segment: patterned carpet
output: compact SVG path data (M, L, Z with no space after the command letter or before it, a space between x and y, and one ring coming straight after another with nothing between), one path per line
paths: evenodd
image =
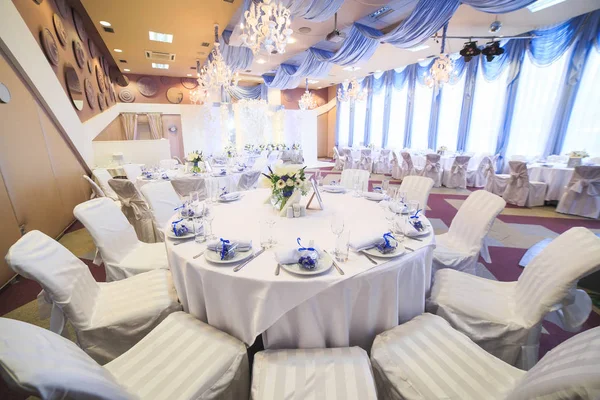
M584 226L596 233L600 233L600 221L558 214L554 211L554 207L547 206L530 209L521 207L507 206L495 222L489 236L491 245L490 251L493 262L489 264L480 259L480 275L487 278L503 281L515 281L523 270L517 264L528 248L545 238L553 238L574 226ZM48 328L49 320L41 320L38 315L36 297L41 289L36 282L21 278L0 292L0 316L21 320ZM456 212L471 191L442 188L433 190L429 198L427 214L437 234L446 232ZM103 281L105 276L103 267L94 266L91 261L94 255L95 247L89 234L80 223L76 221L59 241L88 265L96 280ZM563 331L557 325L545 320L540 349L540 356L574 334ZM600 325L600 309L594 306L594 311L584 325L584 330ZM324 176L324 183L340 179L340 171L332 171L331 167L320 168ZM369 185L370 189L385 178L390 178L380 175L372 175ZM391 180L391 186L400 185L399 181ZM72 329L67 336L74 338Z

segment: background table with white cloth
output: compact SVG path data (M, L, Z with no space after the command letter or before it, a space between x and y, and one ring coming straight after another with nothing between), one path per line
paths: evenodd
M557 164L550 163L546 164L532 164L528 166L529 181L545 182L548 186L545 198L546 201L559 201L565 187L569 182L574 172L574 168L567 168L566 164Z
M450 170L454 162L455 156L453 155L442 155L440 158L440 165L443 170ZM417 169L421 170L425 167L426 163L426 155L414 155L414 153L411 157L414 165Z
M334 247L335 238L330 229L330 219L333 212L344 213L346 220L346 230L385 233L387 225L382 208L377 203L350 195L322 193L325 210L307 210L307 217L292 219L277 217L273 233L279 243L259 256L238 272L233 272L233 267L211 264L202 257L192 258L207 246L192 241L175 247L172 239L166 242L167 252L177 291L185 311L251 345L257 336L263 334L264 348L302 348L358 346L369 349L376 335L424 312L425 295L429 289L434 241L434 234L423 237L423 241L406 240L405 244L415 250L399 257L375 266L363 255L350 252L349 262L339 264L346 274L341 276L334 267L324 274L312 277L296 276L282 269L279 276L274 275L277 264L274 254L278 250L297 247L296 239L300 237L305 245L311 240L320 248L330 249ZM255 251L259 249L261 221L273 214L272 206L264 202L271 196L268 188L245 192L243 200L214 206L213 230L219 239L252 239Z

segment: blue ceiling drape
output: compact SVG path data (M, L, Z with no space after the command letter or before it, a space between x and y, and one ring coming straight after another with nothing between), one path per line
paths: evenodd
M231 102L231 98L240 99L248 99L267 100L268 93L268 89L265 84L261 84L254 86L236 86L227 88L222 91L221 97L222 102Z
M292 17L297 17L316 22L322 22L327 20L334 16L334 15L341 7L345 0L284 0L283 4L287 6L290 10Z
M229 39L233 31L225 30L219 40L221 53L227 65L235 71L250 69L253 62L254 57L251 49L243 46L235 46L229 45ZM212 59L212 52L209 56L209 59Z

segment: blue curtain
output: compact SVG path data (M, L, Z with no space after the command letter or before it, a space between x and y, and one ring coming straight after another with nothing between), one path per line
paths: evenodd
M459 124L457 148L458 151L465 151L468 139L468 134L470 130L470 125L476 82L477 73L478 69L480 56L477 56L467 63L466 71L465 86L461 111L461 115ZM464 59L463 60L463 64L465 64Z
M506 13L518 10L527 6L537 0L461 0L462 3L469 5L479 11L490 13Z
M579 37L585 25L590 26L586 23L595 13L579 16L545 29L533 30L531 33L537 37L530 40L529 49L533 62L538 66L546 66L552 63L562 56L573 43L577 37Z
M314 48L309 48L304 59L300 65L296 66L289 64L281 64L277 69L275 75L264 74L263 77L266 85L271 88L284 89L290 89L298 87L301 82L304 78L309 76L314 77L326 76L331 69L332 64L328 62L322 62L319 58L333 57L333 53L328 51Z
M415 87L418 78L418 74L419 64L410 64L406 69L407 75L407 81L408 85L407 92L407 99L406 114L404 132L405 130L404 143L404 148L411 148L412 132L412 120L414 112L414 105Z
M228 88L222 91L222 102L231 102L231 98L240 99L258 99L267 100L268 94L268 89L265 84L260 84L255 86L236 86Z
M298 17L316 22L322 22L327 20L334 16L334 15L341 7L344 1L345 0L288 0L283 2L290 10L291 15L294 17Z
M394 90L401 90L406 82L407 73L407 69L405 68L399 72L392 70L386 71L383 76L385 89L386 90L385 95L383 129L382 146L383 148L387 147L389 134L392 102L392 95Z
M236 71L249 69L252 65L254 56L250 48L239 46L235 46L229 45L229 40L233 31L227 30L222 32L222 36L219 40L221 53L226 63L232 70ZM212 52L209 57L212 61Z

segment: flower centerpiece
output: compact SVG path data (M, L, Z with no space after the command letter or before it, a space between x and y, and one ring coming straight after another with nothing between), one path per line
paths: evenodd
M246 152L253 153L255 150L255 146L252 144L246 144L244 147L244 149Z
M569 157L574 158L584 158L589 157L589 154L584 150L580 151L571 151L568 155Z
M437 151L438 154L442 155L449 149L445 146L440 146Z
M193 165L191 169L192 174L193 173L198 173L202 172L201 167L200 169L199 163L204 161L203 155L202 152L194 151L187 155L186 160Z
M299 191L303 196L308 193L307 180L305 174L305 167L295 172L278 175L269 167L270 174L263 174L270 182L272 186L272 204L281 211L295 191Z
M301 144L297 143L294 143L292 146L292 150L301 150L302 146L301 148Z
M228 158L233 158L237 156L236 150L234 146L231 144L230 144L225 147L225 151Z
M273 151L275 149L275 145L271 143L270 143L266 145L266 150L271 151Z

